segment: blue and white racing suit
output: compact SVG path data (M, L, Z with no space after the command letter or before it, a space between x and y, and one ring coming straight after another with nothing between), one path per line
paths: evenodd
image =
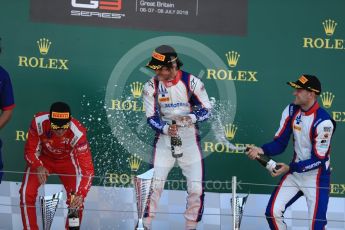
M292 104L288 105L283 112L279 128L273 141L262 146L262 148L267 155L272 156L282 153L288 144L291 134L293 134L294 157L290 165L290 171L282 177L281 181L272 194L267 207L266 212L267 220L271 229L279 230L288 229L283 219L284 212L289 206L302 196L306 198L308 209L309 228L315 230L324 229L327 223L326 215L329 197L330 177L330 153L331 139L335 129L335 122L331 119L330 115L316 103L307 111L303 111L299 106Z

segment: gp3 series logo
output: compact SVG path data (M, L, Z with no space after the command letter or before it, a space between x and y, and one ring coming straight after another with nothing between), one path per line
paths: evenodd
M122 8L122 0L105 0L101 1L95 0L91 0L89 4L82 3L78 3L78 0L72 0L72 6L76 8L80 8L95 9L105 10L114 11L120 11Z
M74 9L72 10L71 11L71 16L90 17L94 17L116 19L120 19L125 16L125 14L115 13L113 12L118 12L122 10L122 0L91 0L87 1L90 3L84 3L83 4L81 0L71 0L71 4L73 8L77 8L78 10ZM78 9L83 9L85 10L80 10Z

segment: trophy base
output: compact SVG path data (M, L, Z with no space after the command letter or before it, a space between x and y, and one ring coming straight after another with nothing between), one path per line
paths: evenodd
M143 219L141 217L138 221L138 223L135 229L136 230L146 230L148 229L144 227L143 223Z
M145 227L136 227L135 230L149 230Z

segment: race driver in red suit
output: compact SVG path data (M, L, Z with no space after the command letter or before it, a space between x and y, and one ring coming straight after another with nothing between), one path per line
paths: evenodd
M21 214L24 229L29 229L34 230L38 229L35 204L37 195L38 188L45 183L49 174L61 174L59 177L67 193L67 205L72 208L79 208L79 218L81 222L84 200L91 186L94 173L94 168L90 150L86 135L86 129L75 119L71 117L71 112L69 107L66 103L60 102L56 102L51 105L50 112L42 112L35 115L31 123L25 148L25 159L27 162L26 172L24 175L20 193ZM72 202L70 202L70 196L72 192L76 194Z

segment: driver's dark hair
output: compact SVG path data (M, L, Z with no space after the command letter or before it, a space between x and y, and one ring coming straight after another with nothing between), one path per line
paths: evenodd
M165 65L166 67L171 68L174 66L172 65L176 63L177 68L179 71L182 65L183 67L183 64L178 57L177 60L168 64L169 65Z

